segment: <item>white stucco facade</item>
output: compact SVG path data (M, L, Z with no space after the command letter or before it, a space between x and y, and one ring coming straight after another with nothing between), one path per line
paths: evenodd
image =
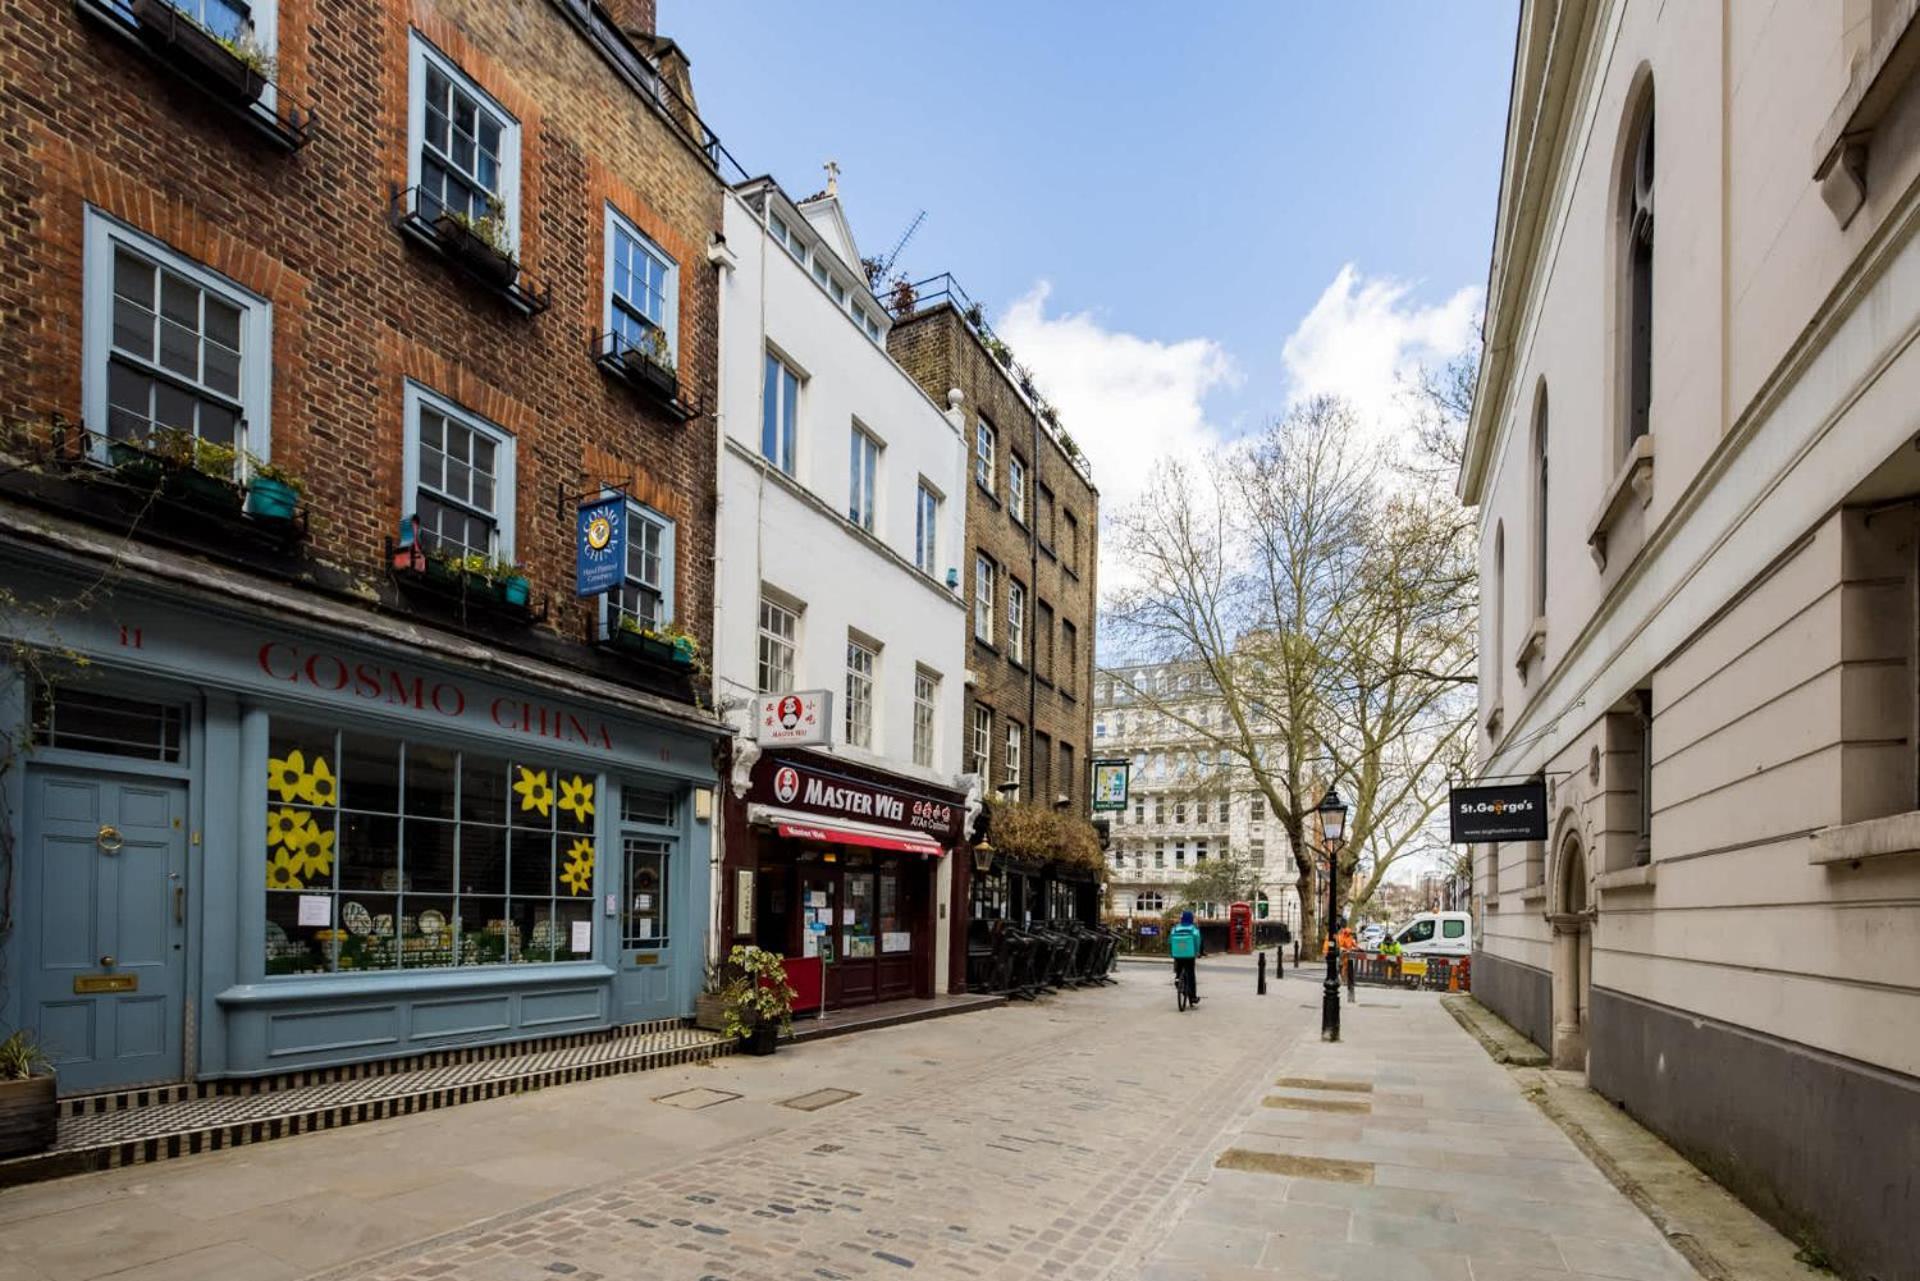
M728 193L724 218L726 264L720 276L719 482L712 665L722 713L747 733L750 702L761 690L762 601L783 610L791 621L791 690L833 690L835 726L827 752L856 764L950 788L960 773L966 632L963 597L946 583L963 545L965 454L957 417L933 402L885 352L886 314L866 289L855 246L833 195L796 206L767 179ZM850 643L868 655L872 715L862 730L847 724ZM935 991L946 989L950 877L942 874ZM916 743L916 710L931 678L931 741ZM774 399L774 438L763 441L770 394ZM860 459L855 435L872 446ZM769 356L780 363L770 380Z
M1878 1128L1920 1118L1920 833L1916 509L1920 496L1920 239L1920 94L1906 77L1920 37L1913 0L1860 0L1810 5L1523 3L1478 394L1459 488L1482 522L1481 771L1486 778L1545 776L1550 840L1475 850L1476 993L1787 1228L1809 1232L1864 1272L1891 1259L1884 1224L1914 1221L1911 1180L1882 1168ZM1635 316L1650 316L1644 416L1635 424ZM1636 298L1636 238L1649 226L1648 289ZM1706 1063L1736 1053L1740 1076L1706 1075ZM1646 120L1656 142L1635 165Z

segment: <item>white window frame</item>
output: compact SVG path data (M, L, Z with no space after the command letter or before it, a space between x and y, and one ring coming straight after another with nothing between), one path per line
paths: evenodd
M976 424L974 470L974 481L990 494L995 493L996 455L997 438L994 428L985 418L979 418Z
M983 705L976 704L973 710L972 737L969 763L973 771L979 775L984 785L990 776L990 760L993 714L991 709Z
M1010 451L1008 461L1008 479L1007 503L1009 513L1014 520L1024 526L1027 522L1026 491L1026 466L1017 453Z
M936 729L938 696L940 676L923 667L915 667L914 679L912 758L915 764L923 768L932 768L936 765L937 743Z
M262 462L271 458L272 342L272 305L270 301L88 204L84 214L83 265L82 409L85 425L93 434L92 449L99 461L105 461L109 403L108 372L113 346L114 253L120 245L157 263L241 310L240 395L241 427L236 440Z
M756 624L756 682L762 693L788 693L793 689L797 669L800 617L801 612L763 591L760 598ZM785 649L785 683L778 688L771 688L764 677L768 666L767 651L770 644ZM787 634L783 636L768 626L768 611L784 616L788 623Z
M994 643L994 615L996 604L998 566L983 553L977 552L975 569L974 638L990 645Z
M763 460L789 476L797 476L799 455L797 445L801 405L805 398L806 375L777 350L768 347L762 367L762 409L758 453ZM767 400L766 377L768 361L782 370L774 385L780 390L774 401ZM766 452L766 424L769 411L775 415L775 450L781 457L770 457ZM791 378L791 405L785 399Z
M417 512L420 477L419 461L421 408L426 406L495 442L497 466L495 475L496 499L495 513L496 537L492 554L496 559L514 561L516 516L516 440L511 433L435 391L409 380L404 387L404 421L403 516L411 517Z
M848 745L866 750L874 750L877 707L875 691L879 665L879 647L856 633L850 632L846 642L845 677L844 681L846 706L843 717L843 739Z
M663 625L676 622L675 594L677 573L676 525L672 519L637 501L629 500L626 510L627 534L630 541L638 525L648 525L660 530L661 583L657 586L661 596L661 618ZM602 635L610 635L615 624L614 593L601 594L599 611ZM639 581L626 574L623 564L622 584ZM612 497L611 491L605 491L601 497Z
M643 318L660 326L665 333L669 351L673 353L677 367L679 348L678 316L679 268L676 260L610 203L605 208L603 231L603 273L602 282L603 308L601 331L607 334L613 334L616 305L614 287L617 232L629 236L641 250L665 268L663 288L663 319L656 323L651 316Z
M453 61L424 38L418 30L409 30L409 50L407 164L407 186L416 192L421 182L421 153L424 143L426 70L429 63L499 116L502 121L499 197L505 210L506 237L510 250L517 255L520 247L521 205L521 122Z
M1007 655L1016 662L1025 662L1025 620L1026 588L1017 580L1008 574L1007 609Z
M1021 768L1023 744L1023 728L1019 722L1008 718L1003 738L1002 795L1011 800L1018 801L1021 795L1022 779Z
M943 497L923 476L918 482L916 500L915 561L918 568L931 577L938 577L938 529Z
M875 532L877 521L876 511L880 490L878 474L885 445L856 420L851 429L849 456L849 488L848 515L851 522L870 533Z

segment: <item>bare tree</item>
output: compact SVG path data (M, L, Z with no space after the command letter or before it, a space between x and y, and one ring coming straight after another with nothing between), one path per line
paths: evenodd
M1259 874L1250 864L1236 855L1224 852L1196 868L1190 877L1180 888L1183 906L1193 906L1203 904L1227 905L1239 901L1252 902L1259 887Z
M1329 785L1337 786L1352 806L1341 864L1355 902L1365 903L1394 862L1432 848L1432 826L1451 772L1470 745L1475 668L1474 563L1471 521L1438 485L1439 468L1391 466L1363 442L1363 426L1342 401L1320 399L1304 403L1249 441L1194 465L1168 464L1144 500L1116 519L1115 540L1132 579L1111 601L1111 620L1121 647L1145 659L1175 664L1175 685L1120 678L1130 700L1164 722L1202 758L1263 794L1287 836L1309 939L1320 924L1312 886L1319 835L1311 814Z

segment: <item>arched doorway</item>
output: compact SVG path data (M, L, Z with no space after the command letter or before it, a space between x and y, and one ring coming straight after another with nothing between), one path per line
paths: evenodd
M1548 919L1553 931L1552 976L1553 1027L1551 1053L1553 1067L1585 1071L1590 1003L1593 911L1588 900L1588 876L1585 851L1577 831L1568 831L1562 838L1558 852Z

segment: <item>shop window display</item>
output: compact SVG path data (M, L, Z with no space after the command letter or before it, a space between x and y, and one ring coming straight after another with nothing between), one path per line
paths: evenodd
M512 759L351 732L275 717L271 730L266 823L266 972L271 975L584 960L592 954L594 835L597 779L541 760Z

